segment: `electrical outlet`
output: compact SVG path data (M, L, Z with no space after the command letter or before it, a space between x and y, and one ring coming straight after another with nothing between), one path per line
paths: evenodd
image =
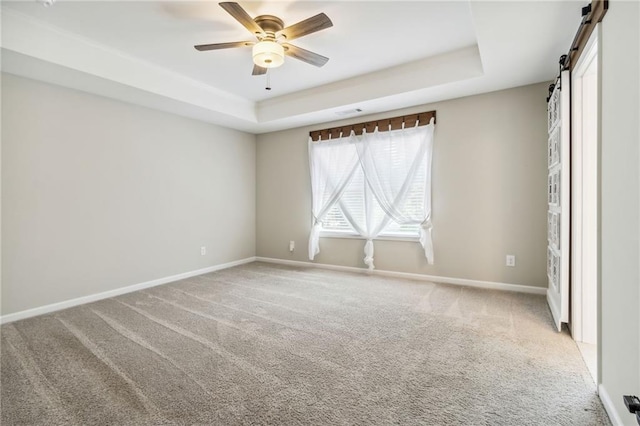
M294 251L295 247L295 243L294 241L290 241L289 244L289 251L292 252Z
M201 250L201 254L202 256L206 255L206 247L202 246L200 252Z
M513 267L515 267L516 261L515 255L507 255L506 258L506 266Z

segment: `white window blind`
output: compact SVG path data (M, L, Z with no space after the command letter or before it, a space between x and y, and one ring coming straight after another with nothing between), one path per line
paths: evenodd
M365 197L371 197L371 211L369 216L374 224L382 222L386 215L372 193L367 188L362 168L358 168L338 202L329 211L322 221L323 236L337 233L348 235L360 235L344 214L343 208L346 208L356 222L368 225L365 202ZM403 150L402 144L391 144L376 152L377 160L382 167L377 167L377 171L388 186L396 189L401 187L404 183L406 172L411 166L413 159L410 152ZM416 174L411 183L406 199L400 209L413 217L420 217L425 208L425 197L427 193L427 162L423 162L416 170ZM415 223L409 224L402 224L391 219L380 233L380 237L411 237L418 238L420 233L420 225Z
M364 177L362 170L358 168L346 188L338 203L333 206L321 223L323 231L357 235L359 234L350 223L343 212L343 206L345 206L351 214L360 224L366 222L365 211L364 190L365 186Z

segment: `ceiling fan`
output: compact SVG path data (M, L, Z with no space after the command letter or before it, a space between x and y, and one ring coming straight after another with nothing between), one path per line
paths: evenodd
M230 42L198 45L194 46L198 51L204 51L253 46L252 54L254 65L252 75L261 75L266 74L269 68L275 68L283 64L285 55L289 56L318 67L325 65L329 58L293 45L288 42L290 41L333 26L332 22L324 12L285 28L283 20L273 15L262 15L252 18L237 2L222 2L218 4L245 27L257 38L257 42L253 41Z

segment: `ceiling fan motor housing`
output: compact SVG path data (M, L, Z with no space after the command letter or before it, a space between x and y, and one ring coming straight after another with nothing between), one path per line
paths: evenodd
M275 33L282 30L284 27L284 22L279 18L275 16L271 15L260 15L253 19L257 25L261 27L267 35L271 35L275 37Z

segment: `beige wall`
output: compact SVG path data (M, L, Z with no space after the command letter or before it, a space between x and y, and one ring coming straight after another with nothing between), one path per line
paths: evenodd
M637 425L634 416L628 413L622 399L622 395L631 394L640 395L640 195L640 83L640 3L616 1L610 2L608 11L601 25L601 112L602 116L601 141L601 338L600 376L602 385L616 408L621 421L626 425Z
M5 74L2 79L2 315L245 258L255 256L255 136L96 96ZM200 246L207 246L208 254L200 256Z
M378 115L382 117L433 109L437 110L433 171L433 237L435 249L435 265L428 266L418 243L402 241L376 241L375 263L378 269L535 286L546 287L546 145L546 104L547 84L537 84L518 88L427 105ZM311 200L307 147L308 131L344 123L366 121L376 116L360 117L352 120L259 135L257 145L257 256L308 262L307 245L311 219ZM318 263L363 267L363 239L321 238L321 253L315 258ZM518 260L515 268L505 267L505 254L515 254ZM288 252L288 242L293 239L297 246L293 254Z

